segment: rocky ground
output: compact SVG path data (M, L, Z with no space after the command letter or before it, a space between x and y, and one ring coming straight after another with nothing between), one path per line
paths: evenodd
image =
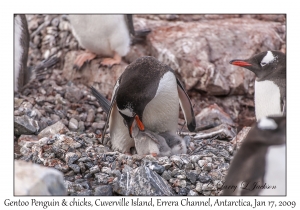
M136 29L150 28L152 31L143 43L136 43L121 63L110 68L99 66L101 58L97 58L85 66L81 72L75 72L72 67L74 59L81 49L71 33L67 15L27 15L31 37L28 66L36 66L49 57L59 58L55 66L48 69L20 93L15 93L14 113L15 123L14 139L15 143L15 158L55 168L64 174L64 183L68 195L219 195L231 160L241 140L246 134L254 120L253 85L254 77L252 73L236 67L230 66L229 61L235 58L247 58L255 53L270 49L285 51L285 15L134 15L134 22ZM193 103L197 121L197 129L195 133L186 132L182 112L178 121L178 133L186 140L189 154L155 158L151 156L141 157L135 154L130 156L111 150L108 134L101 143L102 130L107 117L86 85L94 86L110 99L114 83L129 63L143 55L150 55L171 66L187 89Z

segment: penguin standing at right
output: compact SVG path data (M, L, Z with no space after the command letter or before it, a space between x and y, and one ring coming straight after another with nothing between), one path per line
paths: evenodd
M276 117L263 117L253 126L244 140L240 148L234 157L231 163L223 185L223 195L227 196L232 195L240 196L247 195L245 196L262 195L286 195L286 117L284 116Z
M255 95L254 99L255 103L255 113L257 121L263 117L275 115L281 116L286 114L286 55L279 51L266 51L255 55L250 58L245 60L239 59L230 60L230 64L243 67L251 71L256 75L255 86Z

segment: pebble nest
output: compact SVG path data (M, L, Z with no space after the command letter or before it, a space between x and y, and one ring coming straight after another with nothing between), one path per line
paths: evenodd
M160 195L187 195L191 196L210 195L220 195L227 171L234 153L234 144L228 141L220 140L219 136L204 139L199 137L198 133L178 133L187 141L188 153L183 155L174 155L170 157L156 157L148 156L142 157L136 154L130 156L111 150L111 143L108 134L101 143L102 132L107 116L87 87L82 84L75 84L65 79L62 75L62 61L49 69L45 69L43 73L20 93L14 93L14 133L15 139L14 158L32 162L57 169L64 174L64 180L68 195ZM62 57L68 50L78 49L78 44L70 32L70 27L65 15L28 15L29 27L31 38L28 66L35 65L52 56ZM146 177L154 177L155 182L161 184L153 190L153 186ZM127 179L132 181L130 187L123 184ZM138 180L138 184L131 180Z

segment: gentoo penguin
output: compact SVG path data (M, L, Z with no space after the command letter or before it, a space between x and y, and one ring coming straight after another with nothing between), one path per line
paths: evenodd
M132 130L132 135L135 142L135 147L138 155L142 155L142 156L151 154L152 156L156 157L156 156L160 157L165 156L170 156L171 154L171 149L168 145L166 141L162 136L151 131L147 129L143 130L145 131L140 131L137 125L136 126L136 121L133 121Z
M107 66L111 66L115 64L119 64L121 62L121 58L127 54L130 48L130 33L134 35L134 30L132 18L132 15L69 15L69 19L72 27L73 34L78 41L81 47L87 50L85 53L79 55L76 59L74 63L74 68L80 69L85 62L94 59L97 55L106 56L110 57L102 60L101 64Z
M117 81L114 89L108 116L104 129L104 135L109 120L110 134L113 149L125 153L130 153L130 148L135 146L132 136L132 125L134 120L141 131L147 129L156 133L162 133L167 132L170 134L176 135L178 117L179 115L179 103L183 111L187 126L190 131L194 131L196 125L195 118L191 102L183 86L176 77L173 70L168 66L163 64L153 57L149 56L139 58L128 65ZM92 92L99 101L101 98L92 89ZM184 141L181 143L185 145Z
M29 48L29 35L28 26L26 18L27 17L23 14L17 14L19 15L14 15L14 76L14 91L17 92L30 80L30 74L27 69L28 52Z
M252 57L246 60L237 59L230 61L231 64L243 67L251 71L256 75L255 86L255 109L256 119L258 120L265 116L276 115L286 115L286 55L279 51L266 51L255 55Z
M252 127L232 161L223 186L223 195L286 195L286 119L285 115L280 117L263 117Z
M35 79L45 73L44 69L45 70L56 64L59 60L59 58L55 56L52 56L45 60L44 60L35 66L27 66L29 46L30 37L28 27L26 16L23 14L14 15L14 76L14 92L22 92L23 89Z

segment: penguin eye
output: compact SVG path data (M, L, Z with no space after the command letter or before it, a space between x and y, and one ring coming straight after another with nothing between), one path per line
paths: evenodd
M261 62L260 65L262 66L264 66L268 63L264 62Z

